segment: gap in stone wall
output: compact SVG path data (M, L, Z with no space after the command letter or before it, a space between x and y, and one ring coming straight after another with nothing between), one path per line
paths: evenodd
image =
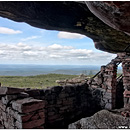
M124 100L123 97L124 99L123 94L124 90L123 81L123 74L122 67L122 63L120 63L117 68L117 81L116 94L116 108L119 109L119 108L123 108L124 104Z

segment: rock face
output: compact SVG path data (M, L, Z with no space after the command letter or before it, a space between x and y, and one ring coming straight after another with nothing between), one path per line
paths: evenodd
M13 1L15 2L7 1L0 1L0 16L19 22L25 22L35 27L51 30L56 30L72 32L83 34L93 39L96 48L105 51L117 53L115 52L122 52L130 43L130 36L124 33L125 32L118 31L114 29L107 25L99 19L92 13L89 10L85 2L78 2L60 1L56 2L52 1L22 1ZM120 16L118 19L118 13L117 15L117 21L120 25ZM111 10L108 7L107 14L110 14ZM129 13L129 11L128 10L126 17L126 19ZM130 51L130 48L128 48L127 51ZM129 18L128 20L128 25L129 23ZM126 22L123 23L126 24Z
M121 30L125 32L130 35L130 12L129 14L130 10L130 2L122 1L108 1L110 2L106 1L105 2L101 1L92 1L94 2L90 1L92 2L86 2L88 6L89 9L99 18L105 23L112 27L116 29Z
M130 128L130 118L126 118L120 115L116 114L113 113L106 110L104 110L97 112L97 113L90 117L84 118L76 122L69 125L69 129L117 129L121 127L121 126L125 126L126 128Z

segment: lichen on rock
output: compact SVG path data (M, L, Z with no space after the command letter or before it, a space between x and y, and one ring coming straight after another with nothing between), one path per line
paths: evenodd
M114 113L110 112L107 110L102 110L96 113L92 116L91 117L83 118L80 120L76 122L69 125L68 128L71 129L117 129L123 126L128 127L126 128L130 128L130 118L126 118L119 114Z

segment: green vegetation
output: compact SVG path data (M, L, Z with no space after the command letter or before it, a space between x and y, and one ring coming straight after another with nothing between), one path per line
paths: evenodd
M48 87L57 86L58 84L54 81L59 80L70 79L78 76L76 75L72 75L56 74L48 74L44 75L30 76L0 76L0 81L2 86L12 87L27 88L35 88L42 89Z
M28 76L0 76L0 82L2 86L12 87L25 88L31 88L35 89L33 88L41 89L45 88L60 85L54 81L59 80L71 79L77 77L77 75L73 75L57 74L46 74L44 75ZM89 73L88 77L92 77L94 75L90 74ZM121 73L118 73L117 76L118 77Z

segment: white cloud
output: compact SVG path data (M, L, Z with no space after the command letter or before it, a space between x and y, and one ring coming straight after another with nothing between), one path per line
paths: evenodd
M58 44L54 44L47 47L50 49L54 49L56 50L63 49L72 49L74 47L70 46L62 46Z
M32 36L30 37L29 37L21 39L21 41L26 41L39 38L42 36Z
M0 28L0 34L17 34L22 33L22 31L10 29L11 28L1 27Z
M49 46L33 46L22 43L17 43L19 44L0 44L0 57L1 61L15 62L28 63L32 63L53 64L82 64L86 65L97 64L107 64L109 61L117 55L110 54L105 52L98 53L100 52L93 52L92 50L82 49L77 49L71 46L63 46L58 44L54 44Z
M69 39L80 39L85 38L85 36L77 33L73 33L65 32L59 32L58 34L58 38Z

